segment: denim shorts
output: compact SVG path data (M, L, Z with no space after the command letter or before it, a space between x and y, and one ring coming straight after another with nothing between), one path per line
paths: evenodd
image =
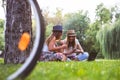
M74 53L66 57L72 60L76 60L80 61L88 59L89 55L89 53L88 52L85 52L77 54Z

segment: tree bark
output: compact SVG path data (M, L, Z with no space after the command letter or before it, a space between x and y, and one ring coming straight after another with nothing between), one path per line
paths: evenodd
M4 56L4 60L5 64L8 63L23 63L26 59L29 54L32 47L32 28L31 13L31 8L27 0L7 0L6 15L6 23L5 38L5 45ZM24 32L28 32L30 34L31 38L31 40L29 46L25 51L20 51L18 48L18 44L21 36Z

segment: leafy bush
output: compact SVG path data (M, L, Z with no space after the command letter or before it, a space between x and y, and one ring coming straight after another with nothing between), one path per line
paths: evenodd
M4 29L4 20L1 20L0 18L0 50L3 50L4 48L4 33L3 35Z
M88 13L86 12L87 13L83 13L83 11L79 11L75 13L70 13L65 15L64 24L63 22L64 30L66 31L70 29L74 29L76 31L77 37L83 47L84 49L85 47L84 46L84 42L86 38L86 34L85 36L86 31L88 28L90 21L89 16L88 18ZM66 36L65 32L64 34L64 36Z
M105 58L110 59L120 59L120 20L116 21L114 25L104 25L106 26L102 28L104 29L101 29L97 35L98 38L97 38L100 44L101 51L105 57Z

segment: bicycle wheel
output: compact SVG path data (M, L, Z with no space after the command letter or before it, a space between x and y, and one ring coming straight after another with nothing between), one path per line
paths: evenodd
M40 8L36 0L28 0L34 11L37 23L35 24L37 24L36 29L36 37L34 43L34 45L32 46L34 46L31 52L29 57L27 59L25 63L15 72L7 78L7 80L22 79L22 80L26 78L34 68L37 62L37 60L38 60L43 46L44 40L44 31L45 33L44 21L41 13Z

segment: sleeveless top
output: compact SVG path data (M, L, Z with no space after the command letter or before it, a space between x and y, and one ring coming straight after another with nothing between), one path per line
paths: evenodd
M69 47L68 49L64 49L64 51L65 53L71 50L73 50L73 47ZM75 39L75 43L78 44L80 44L78 40L79 39ZM76 53L71 53L73 54L69 54L68 56L76 55ZM66 44L67 39L66 39L62 41L64 42L62 43Z
M46 43L44 43L42 51L45 52L49 52L49 51L48 47Z
M50 51L49 51L48 46L46 43L44 43L42 51L42 52L52 52ZM58 46L55 42L55 45L53 46Z

